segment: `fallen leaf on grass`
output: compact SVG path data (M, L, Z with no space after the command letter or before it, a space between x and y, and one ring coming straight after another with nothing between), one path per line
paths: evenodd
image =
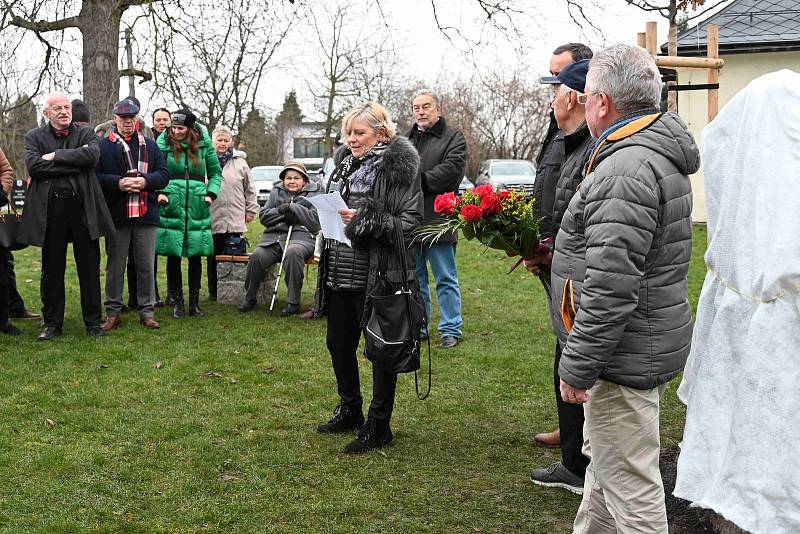
M221 480L226 482L230 481L237 480L238 477L236 475L228 473L223 473L220 477Z
M48 418L46 418L45 420L45 424L48 428L52 429L53 427L54 429L55 423L52 419Z
M271 366L269 367L264 368L260 371L264 374L271 374L275 372L275 368Z
M105 364L98 364L97 367L99 369L106 369L110 367L109 365Z
M238 382L238 380L234 378L231 378L229 379L231 384L237 384Z
M493 331L484 331L486 332L482 332L481 335L486 336L488 336L493 335Z
M220 378L224 377L222 372L211 371L206 373L203 376L207 378Z
M162 362L159 361L154 364L154 368L157 369L161 369L162 367Z

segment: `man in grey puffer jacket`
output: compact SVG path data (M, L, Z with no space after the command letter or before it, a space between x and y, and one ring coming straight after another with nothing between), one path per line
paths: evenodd
M585 403L584 453L591 459L586 474L582 502L575 521L574 532L668 534L663 485L659 471L659 404L666 383L682 370L689 351L692 323L687 284L691 247L691 188L688 176L699 168L699 153L692 137L678 115L658 112L662 82L653 58L642 48L617 44L596 54L590 64L583 100L590 132L597 140L580 187L569 204L558 233L552 265L553 311L559 339L564 347L559 367L562 397L566 402Z

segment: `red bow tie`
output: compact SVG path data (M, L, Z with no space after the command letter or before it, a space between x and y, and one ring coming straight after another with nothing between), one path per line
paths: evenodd
M59 129L54 130L54 132L56 137L67 137L69 134L69 129L67 128L68 129L57 130Z

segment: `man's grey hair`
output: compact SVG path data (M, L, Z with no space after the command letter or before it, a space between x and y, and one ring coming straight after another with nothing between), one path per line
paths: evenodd
M662 90L661 77L652 55L641 47L622 44L616 44L597 52L591 60L586 82L593 93L606 93L619 113L623 115L644 109L659 108Z
M420 89L415 92L413 96L412 101L421 96L429 96L432 98L433 104L437 106L441 106L441 101L437 94L433 91L429 89L423 88L425 89Z
M223 134L229 136L233 140L233 133L231 129L223 125L219 125L213 130L212 135L212 139L216 139L217 135Z

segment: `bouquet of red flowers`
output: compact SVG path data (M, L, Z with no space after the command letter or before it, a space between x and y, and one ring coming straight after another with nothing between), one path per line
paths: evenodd
M533 214L534 199L526 201L523 194L513 191L495 192L491 185L482 185L466 191L460 196L450 192L435 197L434 206L435 212L445 217L445 221L424 226L417 231L423 242L433 242L450 231L460 231L467 240L476 239L487 247L504 251L508 256L522 256L511 272L526 258L531 258L536 254L539 247L538 221Z

